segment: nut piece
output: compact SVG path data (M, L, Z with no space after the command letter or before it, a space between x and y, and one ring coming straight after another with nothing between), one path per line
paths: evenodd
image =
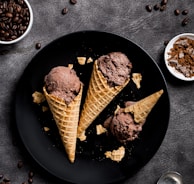
M133 73L132 75L132 79L134 83L135 83L137 88L139 89L141 87L140 83L142 79L142 75L139 73Z
M107 132L107 129L105 128L100 124L98 125L96 125L96 131L97 135L103 134L103 133Z
M36 91L32 94L33 100L33 102L37 104L39 104L45 101L46 100L44 95L43 94L43 93Z
M85 65L86 61L86 57L77 57L78 63L81 65Z
M123 146L119 147L117 150L110 151L106 151L105 154L106 158L109 158L114 161L119 162L122 160L125 154L125 148Z

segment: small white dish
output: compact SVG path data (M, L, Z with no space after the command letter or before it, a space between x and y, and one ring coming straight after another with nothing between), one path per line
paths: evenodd
M157 183L158 184L183 184L183 182L182 175L179 173L175 171L169 171L165 173L159 178L159 179Z
M170 66L169 63L168 58L169 60L170 56L168 53L169 53L171 48L173 48L174 43L180 38L182 37L186 37L190 39L194 40L194 33L182 33L184 34L180 34L171 39L165 49L164 56L165 64L170 73L175 77L182 80L187 81L192 81L194 80L194 76L190 77L186 77L174 67Z
M10 41L6 41L0 40L0 45L5 45L14 44L18 42L27 36L31 29L33 24L33 13L30 3L29 4L28 0L23 0L24 2L27 6L29 10L29 19L30 17L29 23L27 28L23 34L17 38Z

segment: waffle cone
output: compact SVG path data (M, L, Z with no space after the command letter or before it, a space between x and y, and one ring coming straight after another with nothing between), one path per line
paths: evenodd
M129 80L127 80L125 84L121 86L111 87L108 85L107 80L103 75L99 69L98 71L97 59L94 63L93 69L86 98L83 107L81 114L80 119L78 126L78 138L82 141L86 139L85 132L86 130L90 125L96 118L105 108L120 91L128 84Z
M159 90L161 91L158 91L141 100L137 102L132 105L129 106L124 109L124 112L128 112L132 113L134 117L134 121L137 123L144 123L148 115L159 99L163 93L163 90Z
M43 87L43 91L54 119L58 128L61 139L64 146L69 159L71 163L73 163L75 159L76 144L77 136L77 128L79 119L79 115L81 99L82 95L83 87L81 84L81 88L79 93L69 105L66 104L63 99L57 97L51 94L48 94L45 87Z

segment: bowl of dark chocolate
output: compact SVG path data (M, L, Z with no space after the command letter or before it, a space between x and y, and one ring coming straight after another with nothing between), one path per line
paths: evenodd
M169 42L165 49L164 56L165 63L167 68L172 75L177 78L184 81L193 81L194 79L194 33L182 33L172 38Z
M26 0L2 0L4 1L0 1L0 44L11 44L16 43L20 41L27 36L31 29L33 22L33 12L30 3Z

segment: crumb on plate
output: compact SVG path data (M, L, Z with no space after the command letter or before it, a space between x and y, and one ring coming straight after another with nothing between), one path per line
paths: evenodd
M86 61L86 57L77 57L78 63L81 65L85 65Z
M43 127L44 131L47 132L51 129L48 127Z
M49 108L48 107L43 105L42 108L42 112L44 112L48 111Z
M140 85L142 79L142 75L139 73L132 73L132 79L134 83L135 83L137 88L139 89L141 87L141 83Z
M68 64L68 68L73 69L73 64Z
M90 56L87 60L87 64L88 64L93 62L93 60Z
M114 161L119 162L122 160L125 154L125 150L124 146L119 147L117 150L110 151L106 151L105 154L106 158L109 158Z
M96 125L96 131L97 135L103 134L103 133L107 132L107 129L105 128L100 124L98 125Z
M36 91L32 94L33 100L33 102L37 104L39 104L45 101L46 100L44 95L43 94L43 93Z

